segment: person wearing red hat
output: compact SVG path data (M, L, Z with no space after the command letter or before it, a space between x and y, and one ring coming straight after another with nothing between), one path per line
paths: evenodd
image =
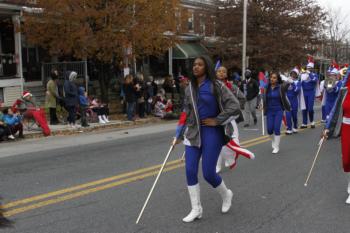
M42 128L43 134L48 137L51 133L50 129L47 122L46 117L45 111L39 107L38 107L33 98L33 96L30 92L26 91L24 91L22 96L20 99L16 100L12 107L13 111L15 113L19 111L25 118L34 118L34 119L38 125Z

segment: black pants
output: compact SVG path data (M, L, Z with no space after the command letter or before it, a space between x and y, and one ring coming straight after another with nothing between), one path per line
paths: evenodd
M95 113L97 113L98 116L103 116L103 115L107 116L109 115L109 111L108 107L96 107L92 109Z
M49 108L50 116L50 124L55 124L59 123L56 112L56 108Z
M140 118L144 118L145 116L145 102L141 102L143 103L138 103L138 113Z
M10 135L11 135L11 131L9 126L5 126L1 125L0 128L0 141L3 140L4 137L6 136L6 137Z
M80 106L81 123L82 126L88 126L86 115L87 106Z
M68 114L69 114L67 119L69 124L75 124L76 118L76 110L75 106L66 106L66 108L68 112Z

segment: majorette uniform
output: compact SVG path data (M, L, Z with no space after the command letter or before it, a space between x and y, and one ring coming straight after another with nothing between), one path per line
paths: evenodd
M300 103L302 111L303 120L301 128L306 128L308 123L308 116L312 128L315 128L314 115L314 105L315 97L319 96L320 95L319 90L319 85L318 83L319 79L318 74L317 74L313 72L307 71L301 74L301 86L302 84ZM307 69L313 69L314 65L313 61L309 61L307 65Z
M342 163L344 172L350 173L350 93L349 94L350 84L349 77L346 77L342 83L343 88L341 90L327 121L326 127L329 131L329 136L337 136L340 134L341 138L342 156ZM349 181L347 191L349 195L346 201L347 204L350 204L350 174L348 176Z
M339 92L341 88L342 83L337 80L334 80L334 85L330 87L324 86L328 84L325 79L322 84L322 88L321 89L323 92L322 107L324 108L323 112L325 119L327 119L332 109L339 94ZM330 68L327 73L328 73L329 76L337 76L339 75L339 71L337 68L333 67L334 68Z
M287 111L286 113L287 129L286 133L288 134L297 133L298 131L298 118L299 100L298 100L301 88L301 83L300 81L296 79L291 82L289 87L288 88L287 92L287 96L291 106L291 111ZM298 77L299 74L299 70L295 68L290 73L295 72Z

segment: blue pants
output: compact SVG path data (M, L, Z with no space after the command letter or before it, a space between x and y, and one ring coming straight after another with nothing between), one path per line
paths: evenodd
M282 121L283 115L283 111L272 111L268 110L267 113L267 131L269 135L276 134L274 135L278 135L277 136L281 134L280 130L281 128Z
M128 102L127 105L127 117L129 121L132 121L134 116L135 108L136 103L134 102Z
M298 99L295 95L294 97L288 97L291 105L291 110L290 112L286 112L287 128L288 130L292 130L292 128L298 129ZM294 124L294 128L293 126Z
M322 107L322 120L326 120L327 115L326 112L326 107L324 104Z
M331 112L336 100L336 98L333 102L332 100L330 101L326 101L325 108L325 115L327 119L328 117L328 116Z
M303 124L306 125L307 125L308 121L308 115L309 117L309 121L312 122L314 121L314 105L315 95L315 91L304 91L304 96L306 108L307 109L302 111L303 119Z
M215 188L221 184L222 179L216 172L216 166L218 159L219 155L224 144L224 137L222 129L219 127L213 127L201 126L201 146L200 148L192 146L186 146L185 150L186 164L186 174L187 182L188 186L192 186L198 184L198 177L199 161L202 156L202 170L204 178L211 186Z

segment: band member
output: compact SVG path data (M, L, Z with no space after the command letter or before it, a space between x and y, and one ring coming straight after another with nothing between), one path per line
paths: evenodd
M315 128L314 115L314 105L315 97L319 95L319 93L317 93L318 81L319 80L318 76L314 71L314 63L312 58L309 58L309 61L307 65L307 71L302 73L301 76L301 82L302 86L301 91L301 105L303 120L303 124L302 122L301 128L307 128L308 121L308 117L311 124L311 128Z
M221 195L223 202L221 210L223 214L230 210L233 193L226 186L223 180L216 172L216 166L219 154L224 144L224 125L236 116L240 115L240 109L239 102L225 84L217 80L215 76L214 68L209 58L205 57L199 57L195 59L193 67L193 76L190 83L185 92L184 111L181 115L179 123L176 132L176 143L179 143L182 136L184 136L186 169L187 184L191 202L192 210L183 220L185 222L191 222L202 217L203 211L200 200L200 188L198 182L198 170L200 158L202 158L202 169L205 180Z
M291 71L290 75L290 79L291 77L292 81L288 89L287 94L288 99L291 105L291 111L286 113L287 129L286 134L289 135L293 134L298 132L298 114L299 102L298 98L300 93L301 86L301 82L298 79L299 73L299 69L295 68Z
M237 98L240 102L240 106L244 108L245 98L244 93L240 91L239 87L234 84L230 83L227 79L228 76L226 67L222 66L221 66L216 70L216 75L217 79L225 83L225 84L232 92ZM226 167L232 167L235 165L236 159L234 158L238 158L238 154L233 155L233 151L229 148L225 148L225 146L224 145L222 152L219 156L216 168L217 173L221 172L223 160L224 162ZM238 144L239 142L239 134L237 125L240 121L235 119L231 121L231 122L233 129L234 135L235 133L234 137L237 141ZM223 152L227 152L228 153L223 153Z
M284 111L290 111L290 104L287 97L286 93L289 87L289 83L283 82L281 77L277 72L271 73L269 82L266 89L264 101L264 113L267 117L266 116L267 122L267 129L268 133L272 138L272 142L273 154L278 154L280 147L280 142L281 134L280 130L282 122L283 114Z
M342 83L338 81L339 74L339 70L335 67L332 67L328 70L326 79L324 81L322 90L323 88L323 92L322 107L324 106L324 115L325 119L327 119L331 111L338 96L341 86Z
M349 77L344 79L342 84L343 88L341 88L339 95L333 108L329 116L323 135L326 138L340 135L341 137L342 156L342 160L343 168L344 172L348 174L348 186L347 191L349 196L346 201L346 204L350 204L350 142L350 96L349 92L350 84Z

